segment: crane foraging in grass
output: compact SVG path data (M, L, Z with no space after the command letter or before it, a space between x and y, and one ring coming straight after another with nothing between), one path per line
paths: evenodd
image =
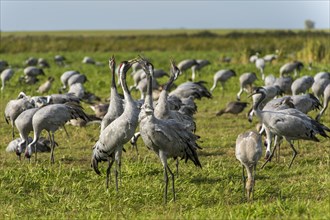
M222 88L222 94L224 94L225 86L225 82L230 78L237 75L236 74L235 71L231 69L228 70L227 69L221 70L220 70L215 73L213 79L213 85L210 89L211 94L216 87L218 82L220 81Z
M253 72L249 72L247 73L243 73L239 78L240 85L240 89L236 97L237 97L237 101L240 101L240 97L244 90L245 91L249 93L252 91L252 87L255 80L257 80L257 77L255 73Z
M113 162L116 160L115 178L116 182L116 189L118 192L118 174L120 173L121 161L121 156L123 148L123 145L127 143L133 136L137 126L138 126L138 118L140 110L131 95L126 83L126 74L127 72L135 61L135 59L128 61L124 61L120 64L119 68L121 84L124 93L125 105L123 113L105 128L100 134L99 139L96 143L93 148L93 152L91 161L91 165L94 170L97 174L101 174L98 168L98 163L102 161L108 161L108 166L106 176L106 186L108 190L108 185L110 172Z
M48 132L51 143L51 155L50 159L52 164L54 163L54 151L55 143L54 134L59 128L64 126L65 123L71 119L81 118L85 120L85 121L89 121L89 117L85 113L80 105L76 103L67 103L63 104L55 104L47 105L43 107L36 111L32 119L32 124L34 133L34 137L32 142L28 146L25 152L25 157L30 158L32 154L32 147L38 140L42 131L45 130Z
M324 90L323 97L323 107L316 117L316 120L319 121L320 121L321 118L324 113L328 107L330 99L330 84L328 84Z
M251 96L258 94L262 97L253 105L253 109L256 115L259 119L265 126L267 137L267 146L266 155L267 159L263 167L272 157L276 148L277 144L277 138L275 138L274 149L270 155L270 147L272 139L272 135L276 135L278 137L284 137L290 145L293 152L293 156L291 161L288 168L290 168L297 154L297 152L293 145L292 141L301 139L306 140L311 140L319 143L318 137L317 139L315 135L319 134L324 137L330 138L326 133L326 131L330 132L330 129L324 125L314 120L305 114L296 109L291 108L275 111L265 111L260 109L260 105L266 97L267 91L262 87L258 87Z
M7 104L5 108L5 119L8 124L11 123L12 129L12 136L14 139L14 123L16 119L22 112L26 110L34 107L34 106L28 98L24 97L21 98L13 100L10 100Z
M228 103L224 109L222 109L216 113L216 116L221 116L223 114L228 113L236 115L240 113L245 109L248 104L247 102L233 101Z
M12 77L14 74L14 70L10 68L6 68L8 69L4 69L0 74L2 75L0 75L2 84L1 89L1 91L4 90L6 82L7 81L9 81Z
M170 173L172 181L172 186L173 198L175 202L176 197L174 185L174 175L167 163L167 158L176 158L180 157L186 161L191 160L196 166L201 167L201 165L196 151L199 147L196 142L199 137L184 127L180 122L171 119L165 120L157 119L154 114L152 95L151 83L153 71L153 65L148 61L144 59L139 60L143 65L143 67L147 74L148 83L147 94L145 101L141 109L141 112L139 116L140 124L140 130L141 136L146 146L157 154L163 166L165 187L164 192L164 203L168 202L167 201L168 177L168 172Z
M300 71L304 66L302 62L298 61L295 61L287 63L282 66L281 66L280 70L280 74L281 78L284 74L288 74L294 72L294 77L297 77L298 76Z
M262 142L261 135L254 131L250 131L239 134L236 140L235 155L240 162L242 166L242 172L243 186L247 193L247 199L253 199L253 195L255 182L256 167L258 162L261 157L262 153ZM246 169L248 177L246 184L245 183L245 179L244 168Z

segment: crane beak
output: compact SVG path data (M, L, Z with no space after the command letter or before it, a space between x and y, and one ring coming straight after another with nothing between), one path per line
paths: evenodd
M101 173L98 168L98 162L96 158L94 157L93 157L91 162L91 166L98 175L101 175Z

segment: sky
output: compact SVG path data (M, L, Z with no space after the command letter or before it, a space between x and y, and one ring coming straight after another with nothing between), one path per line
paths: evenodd
M244 0L239 0L226 1L222 0L202 1L195 0L193 1L185 0L181 1L171 0L154 1L150 0L145 1L135 0L128 1L124 0L117 1L109 0L98 1L86 0L67 1L63 0L0 0L0 31L37 31L60 30L111 30L166 29L283 29L303 29L305 20L309 19L315 22L315 28L320 29L330 29L329 15L330 7L330 0L309 0L305 1L297 0L291 0L287 1L279 0L260 0L256 1Z

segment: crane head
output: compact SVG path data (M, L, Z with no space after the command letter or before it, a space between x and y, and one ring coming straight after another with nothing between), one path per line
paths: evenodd
M143 70L144 70L146 74L153 77L154 70L154 66L153 65L148 59L141 56L139 56L139 60L138 61L140 65L141 65Z
M171 72L174 77L174 80L176 80L180 74L181 71L180 70L176 65L173 59L171 59L170 63L171 61Z
M125 61L121 62L120 66L119 67L119 73L122 74L127 72L131 67L133 63L137 62L137 60L135 59L131 59L133 60Z
M266 94L266 92L265 88L261 87L256 87L251 95L247 96L250 97L251 97L256 94Z
M112 56L109 60L109 68L113 70L115 70L115 58L113 54Z

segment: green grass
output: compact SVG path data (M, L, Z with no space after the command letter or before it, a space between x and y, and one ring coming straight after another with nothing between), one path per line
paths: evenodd
M64 130L56 131L55 138L59 145L55 150L55 165L49 163L49 154L38 154L38 162L18 161L15 154L6 153L5 148L11 140L11 129L0 116L0 219L29 219L33 218L70 219L224 219L330 219L330 203L329 152L330 140L321 137L319 143L304 141L295 142L298 154L291 169L287 169L292 155L288 143L283 143L279 162L272 161L261 171L262 159L258 165L256 178L255 197L254 202L247 202L242 192L241 167L234 154L235 141L238 134L247 130L255 128L256 118L250 125L245 115L248 109L238 116L228 115L216 118L215 113L229 101L234 100L239 89L238 77L229 79L224 97L219 87L214 92L213 99L197 100L198 112L195 116L197 127L197 134L201 136L200 145L204 148L198 152L203 168L199 169L189 162L180 161L179 176L175 178L177 197L177 202L172 201L173 196L169 187L169 201L167 205L163 205L163 175L161 163L154 153L148 150L140 139L138 143L139 155L127 144L122 159L122 173L119 193L115 189L113 177L108 193L105 189L105 162L100 165L102 176L97 176L90 166L92 148L98 138L99 128L96 124L81 128L66 126L71 138L67 139ZM110 55L115 54L117 62L135 57L139 53L110 51L89 53L75 52L62 52L69 62L70 67L60 68L51 62L51 68L46 70L46 76L40 77L40 84L51 74L56 78L50 93L56 93L60 85L59 77L65 70L76 69L87 75L89 81L85 85L86 89L105 99L109 96L110 77L107 62ZM155 67L169 71L169 59L173 58L177 61L190 57L210 59L212 64L204 69L197 77L208 82L207 87L211 88L213 73L221 68L232 68L239 74L256 69L253 64L223 64L218 61L220 54L216 51L179 52L175 51L148 51L143 54L151 59ZM1 96L0 110L2 115L7 101L15 98L21 90L30 95L37 95L36 90L39 84L31 86L17 84L18 78L23 72L19 68ZM51 61L56 52L51 51L47 53L33 53L1 54L1 58L18 68L28 56L43 57ZM106 65L99 67L80 64L84 55L89 55ZM284 61L279 61L266 67L266 74L272 73L278 76L278 69ZM311 71L304 69L301 74L313 75L318 70L330 69L330 65L315 64L316 70ZM185 81L189 76L190 72L178 77L177 85ZM322 119L323 123L330 127L329 110ZM171 158L168 164L175 171L175 162ZM91 109L84 103L85 110L91 114ZM243 93L242 100L251 100ZM135 98L139 97L139 92L132 92ZM128 83L132 85L132 79L128 76ZM312 112L314 118L317 112ZM260 79L257 84L262 85Z

